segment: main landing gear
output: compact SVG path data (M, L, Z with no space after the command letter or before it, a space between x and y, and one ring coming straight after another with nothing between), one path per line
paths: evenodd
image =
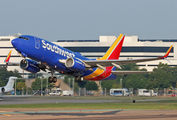
M50 83L54 82L52 83L56 83L57 82L57 78L56 77L52 77L52 76L48 78L48 82Z
M51 83L53 82L54 83L58 82L57 81L57 77L53 76L54 72L55 71L51 71L51 76L48 78L48 82Z

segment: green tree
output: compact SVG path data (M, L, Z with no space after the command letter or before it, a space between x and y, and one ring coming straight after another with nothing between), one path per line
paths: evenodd
M131 64L121 65L121 67L122 69L120 70L139 70L139 66L135 63L129 63Z
M2 66L0 66L0 86L5 86L7 84L8 80L8 79L10 76L14 76L20 78L21 78L21 77L17 70L11 71L7 71L7 68Z
M18 82L17 87L16 85L16 89L21 91L22 89L25 90L27 86L26 87L25 82Z
M112 88L121 88L123 87L119 84L116 84L116 83L112 85Z
M173 77L174 78L170 80L170 82L172 86L172 87L177 88L177 66L171 68L171 72Z
M33 81L31 86L33 90L41 90L41 79L42 81L42 90L45 90L47 85L47 79L44 79L36 78L35 81ZM48 83L48 89L50 89L54 87L54 84L52 83Z
M101 85L104 90L105 87L108 91L109 90L112 88L113 84L117 83L117 80L106 80L108 81L103 81L102 80Z
M150 89L155 88L163 89L164 88L168 88L173 85L169 82L174 78L171 71L173 69L166 64L160 63L159 64L156 69L155 67L153 70L154 72L150 74L150 76L148 80L148 84L147 84L146 88Z
M127 75L127 76L123 78L123 87L128 88L134 88L135 89L140 88L144 88L145 84L146 84L147 78L143 76L145 75L143 74L129 74L131 75Z
M85 86L86 90L98 90L98 88L97 84L93 81L88 81Z

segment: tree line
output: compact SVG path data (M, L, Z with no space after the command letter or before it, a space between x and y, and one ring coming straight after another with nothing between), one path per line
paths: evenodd
M141 88L152 89L156 88L160 89L167 88L176 88L177 86L177 66L173 67L170 66L166 64L164 64L160 62L156 69L154 68L152 73L136 74L122 75L124 76L119 75L115 80L102 81L102 88L107 88L108 90L112 88L116 88L114 86L126 88L132 88L136 89ZM147 71L146 69L139 69L138 65L134 64L128 64L120 67L122 67L121 71L122 70L130 70L134 71L138 70ZM122 87L120 84L120 79L122 79Z
M32 82L31 87L32 88L27 88L27 86L25 84L25 80L21 79L17 79L16 82L16 89L20 91L23 89L24 90L28 89L28 90L32 91L30 90L40 90L41 88L41 79L42 81L42 90L45 90L47 86L47 79L43 78L36 78L35 81ZM17 70L11 71L7 71L7 68L2 66L0 66L0 87L4 86L6 85L8 81L10 76L14 76L18 78L22 78L18 71ZM48 89L49 89L53 88L54 84L48 83ZM36 76L34 75L30 75L29 78L34 78ZM43 74L39 74L37 77L41 76ZM15 89L15 84L14 87ZM33 79L29 79L31 80Z
M160 62L158 66L156 68L155 67L151 73L136 74L122 75L118 75L116 79L113 80L101 81L101 87L104 89L110 90L112 88L130 88L139 89L143 88L148 89L152 89L159 88L157 89L170 88L177 88L177 66L173 67L169 66L168 64L164 64ZM88 90L98 90L98 88L97 84L93 81L83 81L85 82L80 82L76 83L75 81L75 89L76 91L79 87L81 88L85 88ZM133 63L134 64L130 64L122 65L121 68L123 69L116 69L119 70L125 70L130 71L128 70L135 71L148 71L145 69L139 69L139 67L137 64ZM73 79L73 77L67 76L65 76L65 78L64 82L68 84L68 78L71 79ZM122 78L122 85L120 82ZM72 84L70 84L70 87L72 87Z
M177 88L177 66L172 67L167 64L164 64L160 62L158 66L155 68L154 68L152 73L137 74L123 75L118 75L116 79L114 80L101 81L101 86L104 90L105 87L108 91L109 90L112 88L132 88L136 89L141 88L152 89L156 88L160 89L167 88ZM11 71L7 71L6 67L0 67L0 86L5 86L10 76L15 76L19 78L21 77L18 71L17 70ZM97 84L93 81L86 81L82 82L77 82L79 83L74 82L74 88L76 92L79 88L85 88L88 90L98 90L98 88ZM145 69L139 69L138 65L134 64L129 64L121 66L122 69L117 69L120 70L128 70L137 71L141 70L144 71L148 71ZM32 84L31 88L30 89L36 90L40 90L41 88L41 80L40 78L36 78L36 79ZM23 87L24 89L26 88L25 81L23 80L17 80L17 90L21 90ZM72 88L72 81L74 78L70 76L65 76L64 81L67 84ZM47 85L47 79L42 79L42 89L45 90ZM48 88L52 88L54 84L52 84L48 83ZM120 84L120 80L122 79L122 84ZM69 78L70 80L70 85L69 82Z

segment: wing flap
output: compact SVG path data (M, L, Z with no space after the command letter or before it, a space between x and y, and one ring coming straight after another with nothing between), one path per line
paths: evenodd
M112 71L111 70L112 74L117 75L122 75L133 74L146 73L152 73L149 71Z

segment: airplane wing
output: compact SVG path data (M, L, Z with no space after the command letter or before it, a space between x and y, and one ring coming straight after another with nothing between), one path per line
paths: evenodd
M129 74L133 74L144 73L151 73L151 71L112 71L111 70L112 74L117 75L122 75L127 74L125 75Z
M86 65L87 66L90 68L99 67L103 69L108 66L114 66L120 68L120 65L123 65L131 63L136 63L150 61L158 60L167 58L173 46L172 44L171 46L168 50L164 56L160 57L151 58L139 59L134 59L118 60L84 60L84 62Z
M8 54L5 60L3 61L6 63L6 67L10 65L14 65L19 66L20 64L20 62L9 62L11 55L12 49ZM37 63L40 69L46 72L46 71L45 68L46 70L46 65L41 63ZM50 71L50 68L49 69Z

